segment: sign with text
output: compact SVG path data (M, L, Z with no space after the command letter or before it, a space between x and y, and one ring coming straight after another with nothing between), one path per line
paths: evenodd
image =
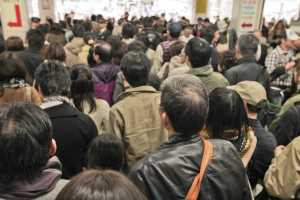
M25 0L2 0L0 1L1 13L1 18L3 30L4 37L7 38L11 36L18 36L24 39L29 28L29 23L27 9Z
M264 0L235 0L233 10L233 23L234 27L238 32L240 34L248 33L249 31L253 31L260 28L262 17L263 8L264 4Z

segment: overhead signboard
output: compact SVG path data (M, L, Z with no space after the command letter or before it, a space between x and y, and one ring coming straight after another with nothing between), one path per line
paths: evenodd
M233 16L232 20L233 26L237 31L240 34L248 33L249 31L253 31L260 28L262 20L262 15L264 4L264 0L234 0L233 9Z
M0 0L1 14L1 18L3 30L4 37L7 38L11 36L18 36L24 39L29 28L29 23L27 9L25 0Z

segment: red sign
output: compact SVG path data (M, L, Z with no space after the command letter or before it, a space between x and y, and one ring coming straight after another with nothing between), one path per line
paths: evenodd
M252 28L253 26L253 24L249 23L242 23L241 27L244 28Z
M15 10L16 20L14 21L7 22L9 23L7 25L10 27L22 27L22 22L21 11L20 6L19 4L15 4Z

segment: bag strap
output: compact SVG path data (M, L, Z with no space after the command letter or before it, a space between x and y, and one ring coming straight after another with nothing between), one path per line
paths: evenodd
M202 139L203 143L203 153L202 160L200 166L200 170L198 174L195 178L192 185L189 190L185 199L186 200L197 200L201 189L201 184L205 174L206 169L208 166L209 162L212 158L213 154L213 147L212 143L208 140Z

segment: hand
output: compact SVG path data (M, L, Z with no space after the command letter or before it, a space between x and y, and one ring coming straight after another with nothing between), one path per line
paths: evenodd
M293 61L290 62L285 65L286 72L287 71L288 71L292 69L296 66L296 63Z
M281 146L276 147L274 151L275 158L276 157L278 157L282 152L286 150L286 147L281 145Z

